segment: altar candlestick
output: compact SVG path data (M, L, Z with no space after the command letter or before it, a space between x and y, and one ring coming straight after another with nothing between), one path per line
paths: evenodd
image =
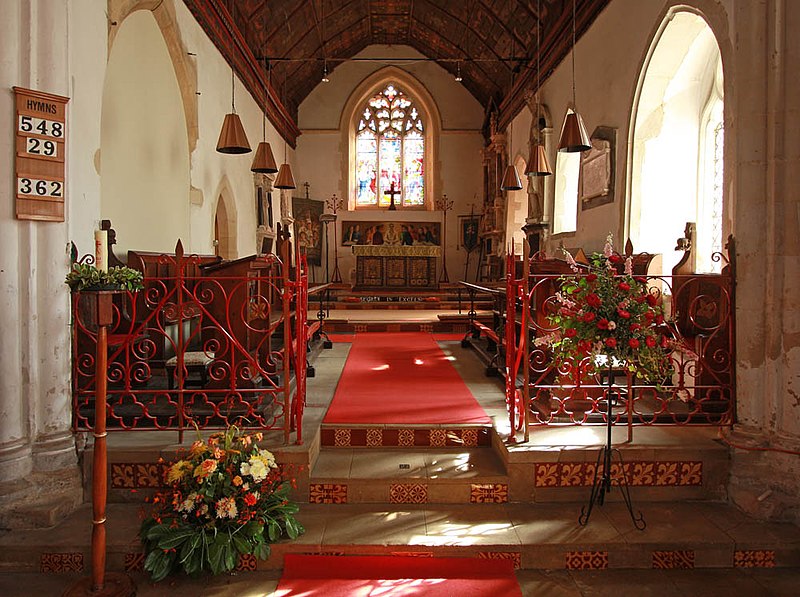
M99 270L106 272L108 271L108 258L107 235L107 230L94 230L95 248L95 267Z

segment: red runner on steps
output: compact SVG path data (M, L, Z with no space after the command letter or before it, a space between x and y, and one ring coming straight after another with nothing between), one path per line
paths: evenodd
M523 597L514 574L513 561L466 558L447 558L380 556L325 556L286 554L283 573L275 594L284 597L400 597L450 597L454 596Z
M353 424L489 424L490 420L430 333L358 333L355 337L334 397L322 423Z

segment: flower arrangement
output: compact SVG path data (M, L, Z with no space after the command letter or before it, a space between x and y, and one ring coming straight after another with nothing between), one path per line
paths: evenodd
M541 340L551 345L556 363L561 365L567 362L576 363L591 356L591 362L598 364L600 355L620 364L646 381L659 383L670 374L669 341L663 332L664 316L658 294L649 289L645 278L633 276L631 256L625 259L613 251L612 238L609 234L602 254L595 253L589 258L590 264L587 273L579 274L579 267L567 252L567 260L576 275L561 278L561 290L555 295L555 311L548 317L550 323L558 327L557 332ZM616 267L624 262L624 274L618 274Z
M256 442L262 439L261 433L247 434L231 426L225 432L212 435L206 442L198 440L167 469L165 476L169 488L153 498L155 511L143 521L139 534L147 555L143 566L155 582L161 580L172 572L181 569L189 575L207 571L217 574L234 570L240 555L252 554L259 559L267 559L270 553L270 544L285 534L294 539L304 532L304 527L294 518L298 505L289 500L290 482L285 478L272 453L258 447Z

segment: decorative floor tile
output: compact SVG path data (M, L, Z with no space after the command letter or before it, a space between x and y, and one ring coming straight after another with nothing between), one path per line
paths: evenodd
M563 463L560 469L558 486L563 487L580 486L584 485L584 463Z
M736 550L734 553L734 567L743 568L772 568L776 567L774 550Z
M351 429L336 429L334 436L334 445L338 447L349 447L351 444Z
M559 463L541 463L535 465L535 487L553 487L558 486L559 480Z
M431 429L430 432L430 437L429 442L430 446L435 447L444 447L446 444L448 435L446 430L442 429Z
M678 481L679 468L678 467L679 463L675 462L658 462L656 469L656 478L655 485L659 486L672 485L677 485Z
M391 484L390 487L389 499L390 503L413 503L420 504L427 503L428 499L428 492L427 485L423 484Z
M636 462L632 464L631 470L632 474L628 478L629 484L632 486L652 486L655 482L655 462Z
M145 553L141 552L137 552L135 553L126 553L124 557L124 572L142 572L144 568Z
M414 429L400 429L398 432L398 446L407 447L414 447Z
M508 503L508 484L496 483L498 484L471 484L470 499L470 503Z
M514 569L521 569L521 553L517 552L505 552L491 551L489 552L479 552L477 557L487 559L503 559L512 560L514 564Z
M464 448L465 447L478 447L478 429L472 429L468 428L463 430L461 435Z
M390 555L394 556L405 557L417 557L430 558L434 557L433 552L399 552L390 552Z
M608 551L572 551L566 553L565 566L568 569L608 569Z
M240 554L237 565L235 571L239 572L244 571L256 571L257 567L257 560L254 554Z
M343 504L347 503L347 484L328 484L312 483L309 487L309 503L324 504Z
M685 462L681 464L679 485L692 486L697 486L702 485L702 462Z
M40 572L47 573L84 572L84 557L82 553L43 553L40 558Z
M371 429L367 429L366 438L366 447L379 447L383 446L383 433L382 429L373 428Z
M652 567L656 569L693 569L695 565L695 550L675 550L673 551L652 551Z
M134 465L127 463L111 463L111 488L136 488L136 481L134 471Z

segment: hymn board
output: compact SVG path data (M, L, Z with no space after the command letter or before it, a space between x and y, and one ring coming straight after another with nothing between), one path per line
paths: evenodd
M69 98L13 86L16 99L15 161L16 189L16 218L23 219L63 222L65 218L65 149L67 132L66 123L66 106Z

